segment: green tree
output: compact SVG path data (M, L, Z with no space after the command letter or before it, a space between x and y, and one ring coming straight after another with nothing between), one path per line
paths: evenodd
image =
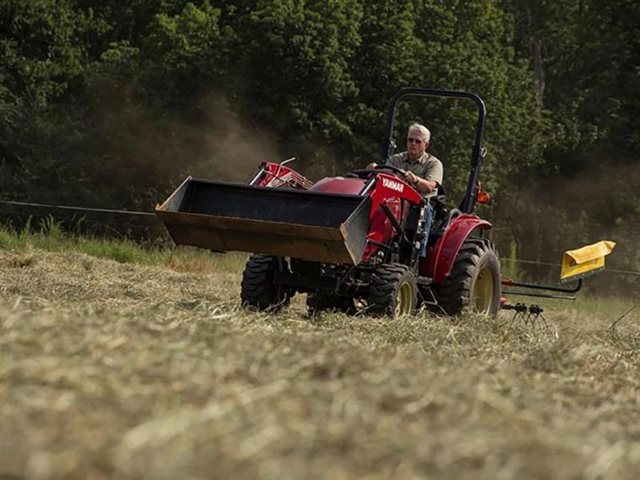
M134 45L128 39L111 43L87 77L93 106L90 116L95 128L86 142L86 155L91 158L108 158L98 164L95 175L104 179L120 177L123 185L102 194L106 196L111 192L112 202L126 201L148 206L161 197L179 178L196 171L201 163L207 160L206 136L207 121L202 98L220 82L227 54L223 34L219 26L220 11L204 0L199 7L190 2L174 13L157 12L144 27L145 35Z
M76 92L86 65L86 52L81 40L88 30L91 17L74 10L70 1L36 0L29 2L8 0L0 3L0 79L0 167L3 173L0 177L0 188L9 195L25 199L38 192L49 192L49 184L59 178L68 178L73 165L66 157L66 148L73 148L79 139L77 119L73 110L73 96ZM56 108L58 104L68 108Z
M362 39L356 51L354 61L350 66L358 88L358 94L354 99L348 113L353 124L347 161L349 166L360 166L373 160L380 161L382 152L383 129L388 98L400 87L414 85L425 86L419 59L424 46L415 33L416 24L415 20L416 10L411 3L395 0L386 0L379 2L365 2L366 6L359 27L359 33Z
M512 45L514 28L512 16L504 13L494 2L449 0L437 2L431 1L415 2L414 33L418 40L420 48L411 50L409 54L416 57L418 67L412 80L417 84L443 89L471 91L481 95L488 107L485 142L489 152L483 176L493 190L509 191L511 174L526 165L534 165L539 162L544 133L544 117L532 91L532 83L526 64L516 57ZM465 187L476 116L476 108L463 102L443 101L408 110L407 118L421 119L433 129L432 150L445 161L446 180L453 198L458 198Z
M349 123L345 121L342 112L352 96L358 92L349 67L354 60L354 52L360 41L357 26L362 13L360 3L353 1L306 1L283 0L278 2L258 1L249 15L247 31L238 32L236 72L239 76L239 94L257 122L270 125L283 138L285 146L327 142L344 142L351 134ZM313 149L305 148L307 154L314 154Z
M640 270L640 262L634 244L638 233L633 231L640 220L637 178L638 124L638 84L640 8L632 1L573 0L551 1L539 0L531 2L510 1L502 3L517 19L516 46L520 55L529 61L530 69L536 80L538 98L546 109L551 126L543 155L543 169L526 169L514 180L520 185L526 185L517 196L513 195L510 210L501 212L512 227L519 245L519 253L523 258L558 261L548 255L603 238L610 238L619 242L616 253L610 260L616 267Z

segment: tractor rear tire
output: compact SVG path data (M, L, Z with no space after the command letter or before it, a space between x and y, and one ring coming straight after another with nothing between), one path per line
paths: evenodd
M441 285L434 285L434 292L439 305L448 315L457 315L466 311L474 311L495 317L500 307L501 283L500 266L496 250L491 240L480 238L468 238L463 244L455 260L450 274Z
M262 255L252 255L247 262L243 275L241 286L241 298L242 306L254 311L263 311L267 310L276 311L289 304L291 293L286 287L274 283L274 275L278 268L278 257Z
M406 265L393 263L380 266L371 276L369 294L367 300L367 313L376 316L389 316L394 319L415 313L418 293L417 283L415 274Z
M355 314L357 310L355 306L353 298L345 297L323 293L309 293L306 301L309 316L313 317L323 312L338 312L352 315Z

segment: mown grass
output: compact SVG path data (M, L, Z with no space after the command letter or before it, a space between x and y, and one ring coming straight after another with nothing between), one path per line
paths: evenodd
M453 324L449 318L423 314L393 322L365 317L325 315L311 321L304 313L304 299L296 297L289 309L278 314L251 314L238 309L240 271L185 272L169 269L166 264L121 263L88 255L71 248L50 252L31 244L0 251L0 474L29 479L372 479L635 479L640 468L640 315L637 309L616 323L623 311L616 302L591 314L569 308L545 311L547 324L526 325L503 313L496 321L470 315Z
M120 263L128 263L142 265L166 266L176 271L200 273L225 272L240 272L244 267L248 255L234 252L223 254L206 251L201 249L185 247L144 245L127 238L116 238L108 239L64 232L53 219L48 219L41 225L35 227L29 224L18 232L10 226L0 223L0 249L29 252L35 249L40 249L51 252L80 252L94 257L114 260ZM635 305L635 299L620 297L602 297L578 293L574 302L561 300L543 299L532 297L514 297L509 300L513 303L521 301L529 304L534 303L541 305L544 309L569 311L576 310L596 314L607 314L618 311L621 315Z
M209 272L220 271L238 271L246 262L246 254L218 254L199 249L179 247L144 245L128 238L115 238L109 239L64 232L54 220L50 219L35 227L28 225L19 232L9 226L0 224L0 248L19 251L28 251L34 249L40 249L51 252L80 252L96 257L114 260L120 263L129 263L141 265L165 265L177 271Z

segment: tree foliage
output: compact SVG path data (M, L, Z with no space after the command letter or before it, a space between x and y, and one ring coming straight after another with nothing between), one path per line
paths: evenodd
M525 255L538 255L546 241L556 247L562 242L549 233L531 242L543 228L533 220L548 215L539 202L523 200L523 190L538 198L548 193L548 185L559 185L558 175L569 183L594 171L606 176L631 169L640 147L640 7L633 0L504 0L495 3L482 0L324 0L133 0L126 2L111 0L6 0L0 3L0 183L2 198L148 209L187 173L241 179L261 160L299 156L299 168L313 177L338 173L380 158L387 100L397 88L408 85L474 91L484 98L488 112L485 141L490 154L482 178L499 200L489 214L508 224ZM409 121L422 121L433 131L432 151L445 162L447 189L456 196L464 189L476 112L471 104L419 100L401 105L396 134L400 144ZM585 221L572 221L571 206L558 205L571 239L594 236L637 219L638 193L621 182L617 199L608 208L591 203Z

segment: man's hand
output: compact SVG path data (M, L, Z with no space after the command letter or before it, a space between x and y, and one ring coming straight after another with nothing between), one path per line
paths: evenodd
M412 184L416 183L418 181L418 177L412 172L408 170L405 173L405 180Z
M377 163L373 162L371 163L369 163L366 167L366 169L375 169L377 167Z

